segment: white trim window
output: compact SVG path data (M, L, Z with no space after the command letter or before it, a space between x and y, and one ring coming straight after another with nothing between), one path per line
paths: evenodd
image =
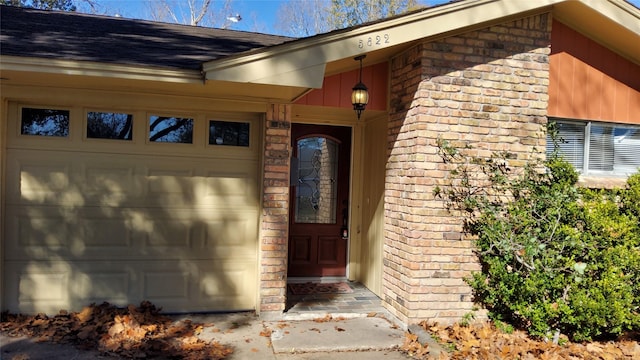
M640 126L622 124L604 123L584 121L573 121L557 119L549 119L556 123L559 149L560 154L580 172L585 175L604 175L627 176L636 172L640 169ZM550 135L547 135L547 155L554 150L554 145Z

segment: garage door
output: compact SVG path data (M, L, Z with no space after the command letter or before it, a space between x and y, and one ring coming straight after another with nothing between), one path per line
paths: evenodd
M5 305L10 311L55 313L61 309L78 309L88 304L106 301L122 305L148 300L170 312L183 312L254 309L256 305L258 204L258 161L254 120L227 121L196 114L190 117L154 116L146 112L120 113L102 112L97 115L99 121L120 116L122 120L111 136L97 135L90 127L91 117L97 114L86 108L58 109L14 105L10 106L6 158L3 295ZM159 137L153 126L161 120L165 134L176 128L176 121L188 121L190 128L173 138Z

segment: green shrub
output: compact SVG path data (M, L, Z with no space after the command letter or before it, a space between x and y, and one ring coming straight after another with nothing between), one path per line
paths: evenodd
M494 320L507 322L526 329L533 335L544 337L559 331L576 341L615 336L627 331L640 329L640 172L630 177L626 188L609 191L580 190L576 185L578 175L571 165L555 154L542 161L533 161L521 168L509 167L511 156L506 153L494 154L489 160L464 155L471 148L456 149L443 141L438 141L442 159L451 166L447 184L434 193L446 201L448 208L464 216L465 230L476 237L476 250L482 269L467 279L474 292L475 300L486 308Z

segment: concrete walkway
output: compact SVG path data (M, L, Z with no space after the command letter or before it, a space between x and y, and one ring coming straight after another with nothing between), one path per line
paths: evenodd
M295 352L319 352L342 351L372 351L387 350L397 348L403 341L403 332L384 319L376 317L362 317L349 319L313 321L284 321L265 324L268 328L272 330L271 339L274 354L283 354Z
M330 319L325 317L313 318L309 313L308 317L275 319L270 321L265 321L257 317L252 313L230 313L232 314L194 315L175 317L176 321L187 319L207 325L198 336L205 341L217 341L222 344L233 347L234 353L227 359L234 360L254 359L275 360L365 360L407 360L406 356L397 350L404 340L404 331L382 316L364 316L340 317L335 315ZM119 359L116 357L103 356L93 351L79 350L72 346L47 343L38 343L31 339L21 338L9 338L0 334L0 358L4 360L25 360L48 359L57 360L76 359L80 360L99 359Z

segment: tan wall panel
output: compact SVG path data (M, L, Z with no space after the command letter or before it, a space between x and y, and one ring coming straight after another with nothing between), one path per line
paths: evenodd
M5 305L12 311L30 313L37 312L56 313L61 309L78 310L92 302L101 302L106 301L121 306L135 303L135 299L143 299L151 301L168 312L178 312L223 310L246 310L255 308L255 299L253 295L256 282L255 263L252 259L246 260L231 259L217 262L198 260L161 261L87 261L68 262L64 261L34 262L7 262L5 284L8 293L5 297Z
M60 214L58 207L48 207L44 209L37 209L21 206L12 206L7 208L8 215L6 219L5 250L10 256L6 261L25 260L44 261L54 259L67 259L71 261L87 259L107 259L111 258L144 260L150 257L164 259L178 259L182 258L199 259L256 258L256 245L257 211L245 210L207 210L209 217L203 218L194 211L156 211L136 209L113 210L112 218L98 209L86 209Z
M385 142L387 135L387 123L386 118L382 117L367 123L365 130L365 145L364 178L368 180L363 182L362 241L361 261L363 265L363 284L379 296L382 294L382 248L384 241L384 192L385 168L387 157Z
M86 153L63 151L58 152L50 149L45 158L40 150L8 150L7 172L10 179L7 204L66 204L70 206L121 206L126 205L152 207L164 204L173 207L201 207L205 206L222 207L255 206L257 202L257 190L258 166L257 161L240 161L229 159L211 159L206 161L180 156L159 156L151 157L142 155Z

